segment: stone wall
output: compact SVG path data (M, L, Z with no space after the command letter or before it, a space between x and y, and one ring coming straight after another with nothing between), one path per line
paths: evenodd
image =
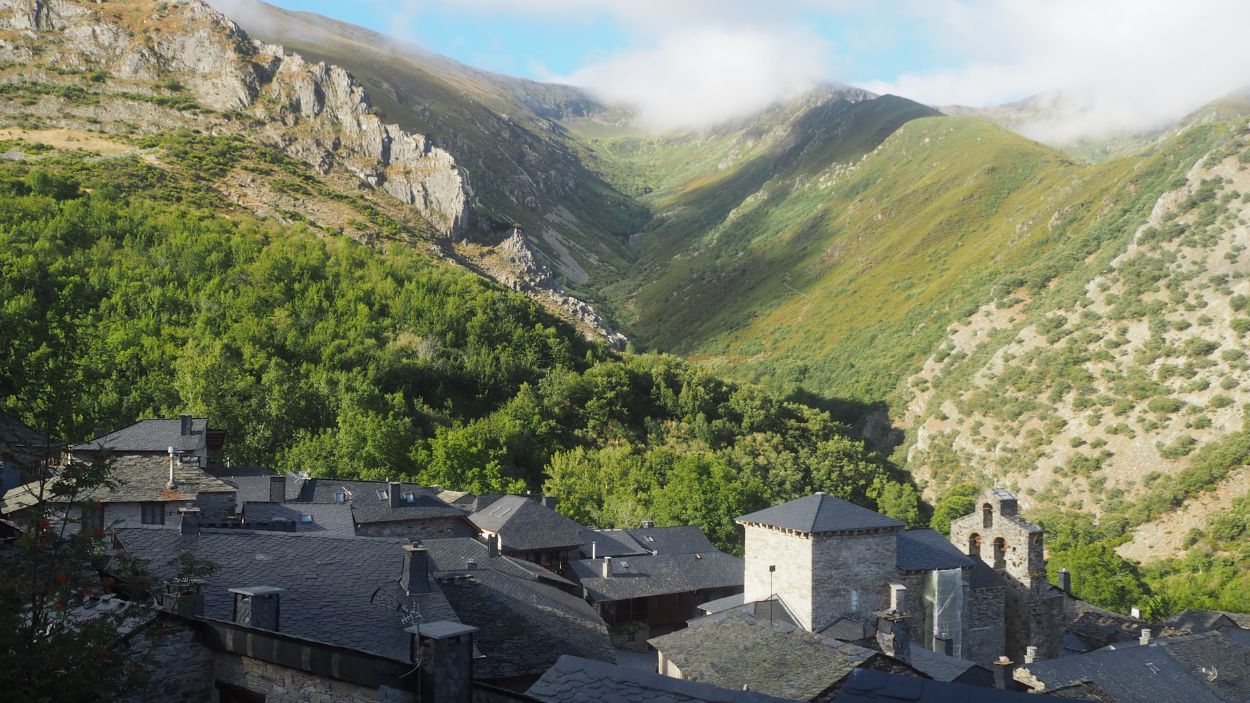
M213 689L213 653L197 641L191 627L161 619L134 638L130 645L138 660L144 662L150 673L149 685L143 690L115 699L121 703L138 703L142 701L177 701L181 703L212 703L218 699Z
M822 629L839 616L850 614L865 622L874 622L874 612L888 608L890 603L889 584L898 580L900 575L897 569L897 531L892 529L866 534L827 533L814 535L812 539L812 572L816 575L812 588L811 621L816 629Z
M803 627L812 629L812 535L785 532L774 528L746 525L745 530L745 552L744 597L746 602L764 601L774 594L778 594ZM775 572L769 573L769 565L775 565Z
M357 526L356 531L357 536L384 537L402 537L416 539L434 539L454 537L471 537L476 533L464 519L457 517L442 517L428 519L392 522L366 523Z
M202 524L218 524L222 523L235 514L236 498L236 492L209 492L199 493L195 500L195 506L201 509L200 519ZM172 522L177 525L176 511ZM167 523L171 522L167 516Z
M994 660L1005 653L1005 609L1006 589L1002 587L991 588L969 589L966 605L966 615L967 633L964 640L963 657L984 666L990 666Z
M244 656L217 652L213 658L213 676L215 681L241 688L264 695L266 703L362 703L373 702L396 703L416 703L415 692L395 689L384 686L374 689L307 673Z

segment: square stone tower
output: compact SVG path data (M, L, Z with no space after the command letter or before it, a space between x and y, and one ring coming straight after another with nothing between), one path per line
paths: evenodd
M1062 628L1062 594L1047 582L1042 528L1018 516L1018 500L1011 492L1001 488L990 488L980 495L974 513L951 521L951 541L967 555L978 558L994 569L1003 580L1006 587L1004 629L1007 656L1017 661L1022 659L1026 646L1037 646L1040 658L1052 658L1060 655Z
M737 518L745 529L745 559L744 596L746 603L778 597L804 629L820 631L844 615L865 622L875 621L874 612L887 609L890 602L890 582L897 580L897 535L905 526L899 521L821 492Z

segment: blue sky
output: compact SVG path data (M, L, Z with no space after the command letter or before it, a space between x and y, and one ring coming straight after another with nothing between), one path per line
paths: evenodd
M288 9L313 11L409 41L473 66L511 75L583 85L603 100L634 107L641 123L660 128L703 125L752 112L822 81L838 81L907 97L932 105L994 105L1042 93L1062 92L1062 119L1038 125L1032 136L1051 142L1099 132L1137 130L1167 124L1204 103L1250 84L1250 44L1243 36L1250 23L1250 2L1239 0L778 0L269 0ZM246 0L209 0L229 11L246 12Z

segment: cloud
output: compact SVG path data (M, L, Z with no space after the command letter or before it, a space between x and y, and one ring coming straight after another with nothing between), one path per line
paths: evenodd
M1181 4L1164 0L977 0L932 0L908 7L911 20L927 23L936 41L949 50L958 46L956 64L861 84L868 90L893 93L931 104L993 105L1037 94L1049 94L1050 116L1022 124L1021 131L1041 140L1060 143L1118 132L1147 131L1165 126L1202 105L1250 83L1250 41L1246 41L1246 27L1250 27L1250 3L1222 0L1189 0Z
M825 42L805 32L713 27L666 35L650 45L622 51L602 61L592 63L567 76L552 76L549 80L583 86L606 102L633 107L642 126L658 130L682 127L702 127L758 111L775 102L802 92L823 77Z

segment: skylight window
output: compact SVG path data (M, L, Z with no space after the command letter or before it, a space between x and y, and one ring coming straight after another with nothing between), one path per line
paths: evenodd
M347 498L347 493L341 490L334 493L334 502L338 503L342 503L346 502Z
M380 500L387 500L389 497L388 493L386 489L377 489L376 492L377 498Z
M404 502L409 503L415 502L415 493L411 491L407 491L403 493L403 498Z
M646 535L645 538L648 542L655 542L655 541L654 537L650 535Z
M304 524L312 523L313 519L311 515L307 514L301 514L299 519L301 523L306 523Z

